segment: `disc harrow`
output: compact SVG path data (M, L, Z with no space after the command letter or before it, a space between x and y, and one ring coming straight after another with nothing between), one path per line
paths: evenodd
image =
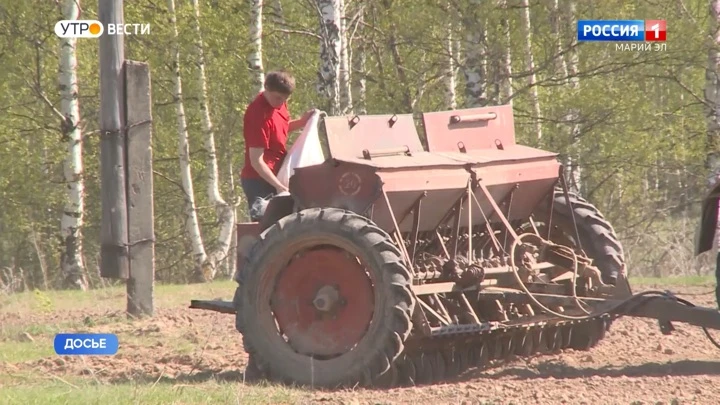
M388 369L374 380L363 380L361 386L368 388L392 388L442 383L459 377L469 370L479 371L520 358L527 358L540 355L555 354L567 349L582 351L590 350L602 340L608 327L610 315L603 315L588 320L560 322L550 325L525 325L475 334L469 340L452 340L437 338L434 343L419 347L407 346L405 351L392 363Z
M190 307L235 314L235 323L250 359L249 374L275 381L328 388L347 386L388 387L431 384L455 378L472 369L483 369L517 358L525 358L567 350L589 350L602 341L615 318L628 315L658 319L663 333L670 333L672 320L720 330L720 311L698 308L667 293L650 291L633 294L628 283L623 250L613 228L596 207L568 189L556 154L516 144L509 105L473 109L422 114L427 146L422 146L411 115L327 117L322 122L331 154L323 164L295 168L290 181L290 196L272 197L260 222L238 224L238 266L235 277L239 285L232 302L194 300Z

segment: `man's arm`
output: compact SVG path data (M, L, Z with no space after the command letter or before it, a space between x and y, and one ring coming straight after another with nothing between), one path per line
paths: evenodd
M303 128L306 122L301 118L296 120L290 121L288 131L291 132Z
M257 119L261 117L253 118L253 115L259 115L253 111L247 111L244 121L244 134L245 142L249 150L249 154L250 164L261 177L271 185L279 192L287 191L287 189L277 178L270 168L268 167L263 158L264 151L269 147L269 136L267 124L267 120Z
M289 191L278 179L272 171L267 165L263 159L264 149L261 148L249 147L249 156L251 165L263 179L273 186L278 192Z
M290 121L288 131L291 132L303 128L307 123L314 112L316 110L312 109L304 113L302 117L296 120Z

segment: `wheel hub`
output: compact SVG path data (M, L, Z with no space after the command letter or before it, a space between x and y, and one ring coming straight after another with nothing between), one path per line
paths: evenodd
M276 319L278 328L289 344L296 352L315 357L333 357L352 349L363 337L371 321L374 310L374 295L372 283L364 267L354 256L339 248L327 247L299 253L277 277L270 304Z
M323 312L327 313L331 313L335 311L337 306L342 304L343 299L340 297L338 289L336 286L324 285L317 293L314 300L313 299L313 304L317 310Z

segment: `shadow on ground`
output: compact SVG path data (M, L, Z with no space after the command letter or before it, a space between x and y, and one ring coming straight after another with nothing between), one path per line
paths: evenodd
M511 364L504 369L490 374L485 370L472 370L462 377L464 380L471 379L495 379L504 378L531 379L542 379L546 378L565 379L597 377L648 377L716 375L720 375L720 361L690 360L683 360L675 362L660 363L654 362L623 367L611 366L595 368L591 367L585 368L547 361L539 364L533 368L521 367L515 367Z
M513 365L512 363L496 364L488 368L481 369L471 369L459 376L438 381L434 384L448 384L486 380L508 379L527 380L552 378L557 379L575 379L597 377L613 378L624 377L707 376L720 376L720 361L683 360L675 362L661 363L654 362L622 367L613 366L601 367L578 367L550 361L542 362L531 368L524 365ZM179 384L197 384L210 381L238 383L253 385L265 385L269 383L264 380L246 379L243 371L237 370L207 369L198 369L193 371L169 376L162 373L156 374L135 374L111 379L110 383L116 384L129 383L154 384L160 383ZM381 387L367 387L371 390L383 390L388 389ZM409 386L404 384L397 387Z

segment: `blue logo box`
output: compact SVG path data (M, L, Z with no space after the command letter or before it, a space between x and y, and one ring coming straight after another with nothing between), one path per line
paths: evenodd
M644 20L578 20L577 25L577 37L578 41L605 41L612 42L641 41L645 41L645 24Z
M113 355L117 353L119 346L118 337L114 334L84 334L62 333L56 335L54 341L54 347L56 354L61 355Z

